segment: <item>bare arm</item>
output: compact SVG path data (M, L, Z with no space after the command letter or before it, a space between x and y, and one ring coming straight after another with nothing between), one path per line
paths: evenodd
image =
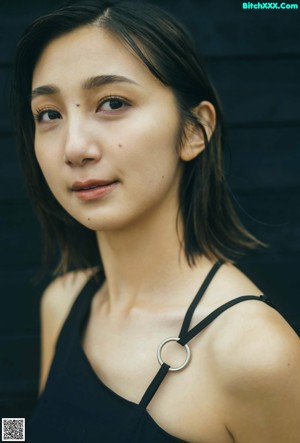
M246 343L246 348L239 353L243 360L236 361L240 375L235 376L236 384L232 383L228 392L230 400L230 416L227 417L228 427L233 437L235 443L300 443L300 340L292 330L277 313L270 313L270 318L265 318L257 321L256 327L252 337Z

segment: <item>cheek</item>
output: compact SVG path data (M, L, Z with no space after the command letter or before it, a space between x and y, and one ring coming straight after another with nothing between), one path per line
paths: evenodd
M34 143L34 150L37 161L42 169L43 173L45 173L53 167L57 162L59 154L55 148L57 145L57 141L49 141L43 137L35 136Z
M174 162L178 160L177 144L179 129L178 117L170 112L165 116L160 113L156 109L156 113L150 110L148 112L142 113L132 120L127 120L125 125L120 132L123 137L115 143L119 150L121 157L125 152L130 157L130 161L134 164L142 160L149 162L149 166L154 164L159 167L161 163L165 159L169 161L173 158Z
M145 171L157 178L164 173L166 174L171 173L176 166L179 160L176 147L176 140L172 128L168 131L157 128L153 128L153 130L149 132L148 136L145 136L142 141L143 143L142 148L137 159L135 160L142 162L144 167Z
M143 198L149 195L155 194L169 188L175 184L180 173L180 163L173 137L162 137L161 133L147 136L143 132L140 137L136 137L129 143L120 140L117 146L121 144L123 148L119 149L119 156L118 161L121 171L121 177L126 185L126 189L129 189L135 193L136 198Z

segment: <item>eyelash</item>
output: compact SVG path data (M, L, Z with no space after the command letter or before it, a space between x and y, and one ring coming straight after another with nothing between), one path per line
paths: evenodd
M105 103L111 100L116 100L120 101L123 105L131 106L131 103L126 99L118 96L110 95L111 96L107 96L100 100L99 105L98 103L97 110L98 110L100 106L101 106Z
M116 100L120 101L123 105L130 106L131 106L131 104L128 100L118 96L110 95L112 96L107 96L102 99L98 104L97 107L97 111L102 105L111 100ZM56 112L60 114L58 110L48 107L50 108L37 108L35 113L33 113L33 117L36 122L41 123L43 122L42 118L44 114L50 111ZM118 109L115 110L118 111ZM105 112L110 112L108 111L107 111Z
M37 108L35 113L33 113L33 117L36 122L42 122L42 118L44 114L45 113L51 111L59 113L60 112L55 109L48 107L50 108Z

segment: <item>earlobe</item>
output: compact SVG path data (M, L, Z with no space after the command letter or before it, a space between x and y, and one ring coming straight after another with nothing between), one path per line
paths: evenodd
M180 155L181 160L186 161L191 161L201 153L205 148L205 140L203 132L200 128L195 125L190 125L186 130L186 138L184 144L181 148ZM216 114L214 106L210 102L206 101L202 101L197 107L193 109L193 112L197 118L204 128L208 139L209 141L215 129L216 121Z

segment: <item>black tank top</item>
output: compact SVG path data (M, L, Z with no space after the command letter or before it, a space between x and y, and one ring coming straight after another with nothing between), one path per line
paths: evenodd
M117 394L109 388L98 378L84 352L81 343L81 339L84 327L89 315L92 298L99 288L99 281L92 277L84 287L76 299L63 326L57 341L55 353L44 390L39 399L35 410L28 423L26 431L26 442L31 443L165 443L183 442L184 441L171 435L162 429L149 414L146 408L149 403L166 376L172 377L172 368L162 361L160 368L147 389L139 404L129 401ZM189 353L188 342L198 334L223 312L232 306L246 300L259 300L271 304L267 296L242 296L222 305L210 314L189 331L189 326L194 312L201 298L221 264L220 261L213 266L188 309L178 336L174 338L186 349L186 361ZM162 358L158 351L158 359ZM160 349L164 346L162 342Z

